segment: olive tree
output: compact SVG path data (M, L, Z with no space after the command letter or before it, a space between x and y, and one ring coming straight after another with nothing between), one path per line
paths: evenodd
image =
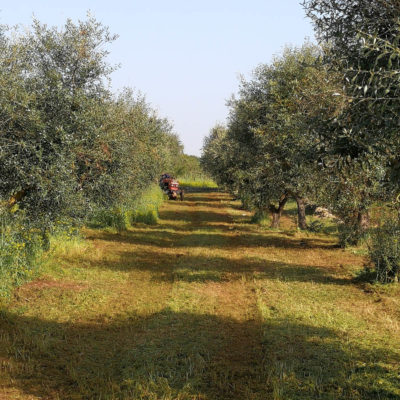
M381 164L387 168L387 178L397 187L400 168L399 151L400 141L398 133L400 106L399 96L400 90L400 50L399 46L400 34L400 2L396 0L307 0L303 3L309 17L313 20L319 41L329 47L324 57L330 67L341 73L348 104L325 139L332 147L336 159L346 159L366 164Z
M137 198L148 185L157 180L159 175L164 171L173 170L180 161L183 153L183 148L169 121L159 117L146 101L143 95L135 95L131 89L125 89L116 100L108 105L108 117L105 126L106 133L103 144L108 154L108 161L103 179L95 181L100 196L103 200L102 207L110 207L114 205L128 205L133 199Z
M375 199L383 200L395 195L399 188L400 164L399 157L400 141L398 133L400 105L399 99L400 87L399 74L400 70L399 29L400 2L383 0L305 0L303 4L308 15L314 23L318 39L326 48L324 59L327 66L340 75L347 104L335 120L328 121L318 129L327 152L324 157L339 181L342 194L333 204L337 211L342 213L347 226L353 226L355 235L352 241L357 242L357 236L368 228L368 210Z
M12 203L17 203L31 222L38 223L43 227L48 226L65 214L76 218L84 215L91 188L91 184L104 171L101 165L108 156L103 145L104 124L107 114L103 105L109 98L105 80L113 70L106 61L107 52L103 47L115 39L101 24L91 18L77 24L67 21L63 29L49 28L35 20L31 32L25 35L17 34L3 39L1 53L1 99L0 134L1 148L0 155L1 197Z
M11 207L17 207L29 222L46 232L60 219L67 218L74 223L84 220L90 210L125 205L140 194L143 189L153 182L162 171L174 167L182 153L182 146L169 121L159 117L142 96L136 96L128 89L116 98L109 90L108 83L113 68L107 61L108 47L115 39L103 25L90 17L85 21L73 22L68 20L63 28L50 28L35 21L30 32L22 34L18 32L8 35L4 32L0 37L0 79L2 95L0 99L0 198Z
M305 216L305 201L315 192L321 171L321 167L318 163L322 149L320 139L314 128L318 121L334 117L342 107L343 99L336 75L329 72L322 64L320 48L309 43L298 49L287 48L281 56L275 58L271 64L260 65L255 71L250 81L242 80L238 98L230 102L231 112L228 127L228 138L239 145L241 157L235 156L235 160L240 160L240 167L243 177L242 184L253 199L253 204L259 209L269 210L272 214L272 226L277 227L284 207L289 197L293 197L297 201L299 226L302 230L307 228Z

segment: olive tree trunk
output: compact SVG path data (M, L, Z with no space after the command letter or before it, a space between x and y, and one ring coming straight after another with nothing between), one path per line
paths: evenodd
M296 195L294 196L297 204L298 223L298 227L302 230L306 230L308 227L306 222L305 203L304 199L301 197Z
M288 198L287 194L283 194L285 195L282 195L277 206L273 204L270 204L269 209L271 213L272 217L271 229L272 228L278 228L280 223L280 219L284 208L288 199Z

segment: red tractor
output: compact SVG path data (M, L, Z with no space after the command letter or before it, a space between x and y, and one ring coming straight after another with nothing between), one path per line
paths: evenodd
M181 201L183 201L184 195L183 190L179 188L179 182L169 174L163 174L160 179L160 186L163 191L168 195L169 200L177 200L179 196Z

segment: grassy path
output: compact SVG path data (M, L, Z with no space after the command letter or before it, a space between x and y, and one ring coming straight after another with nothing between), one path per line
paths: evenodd
M249 214L241 210L225 193L191 193L183 203L168 202L162 209L160 224L154 227L138 226L122 234L99 231L87 231L88 241L59 246L48 259L43 277L17 290L9 308L0 313L0 400L75 399L217 400L240 399L400 399L400 291L395 285L385 288L353 283L352 275L364 262L362 256L335 248L333 239L326 236L301 234L292 229L290 215L285 216L282 231L263 230L249 223Z

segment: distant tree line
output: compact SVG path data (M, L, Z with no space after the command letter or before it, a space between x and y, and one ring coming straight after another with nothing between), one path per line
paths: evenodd
M370 231L370 207L378 200L391 207L390 218L374 228L370 254L377 267L377 278L383 282L398 280L400 272L399 214L400 158L400 108L400 2L381 0L305 0L303 5L307 14L313 21L319 44L306 43L300 48L287 48L269 64L258 66L250 80L242 79L238 95L229 101L229 116L226 126L216 125L204 142L202 164L218 183L226 187L259 215L271 214L273 227L277 227L288 198L294 198L297 204L299 229L307 229L304 204L312 203L326 206L343 221L339 233L341 245L354 245Z

